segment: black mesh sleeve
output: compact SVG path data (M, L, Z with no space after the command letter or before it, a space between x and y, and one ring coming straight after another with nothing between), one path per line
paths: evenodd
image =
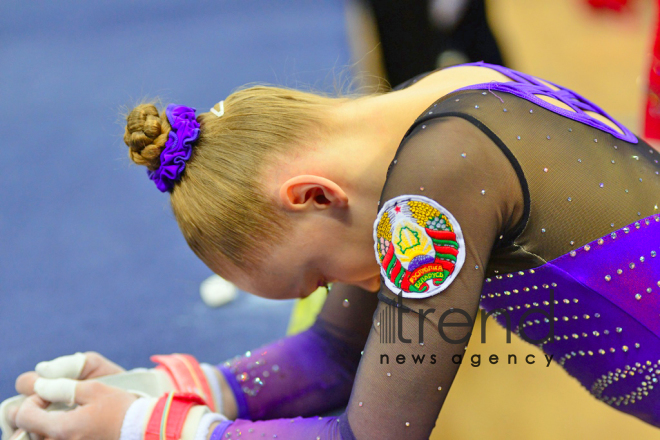
M390 438L425 439L429 437L462 359L478 307L485 271L493 245L504 231L503 225L516 223L507 221L522 200L520 185L514 170L504 154L477 127L457 118L441 118L417 125L404 140L389 170L380 205L384 208L389 200L408 197L424 206L424 200L439 205L454 217L451 227L431 209L420 209L413 204L414 217L418 224L434 237L436 265L451 269L452 257L450 229L461 230L463 261L461 266L455 263L453 277L427 282L435 288L443 288L440 292L424 298L408 298L396 293L384 281L385 276L412 292L425 289L416 277L426 269L412 271L415 260L405 263L406 253L413 246L423 247L418 241L423 233L415 228L380 239L389 232L384 228L376 233L376 250L385 252L395 245L404 252L399 258L411 271L401 272L392 261L380 262L386 271L379 295L380 300L358 372L347 411L349 423L357 439ZM376 229L383 228L378 219ZM384 215L381 208L379 219Z

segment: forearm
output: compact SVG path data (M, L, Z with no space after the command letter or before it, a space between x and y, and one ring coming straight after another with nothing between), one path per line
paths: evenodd
M360 357L360 349L345 343L328 331L329 324L319 320L313 327L304 332L262 347L218 366L223 397L223 412L229 418L260 420L296 416L307 416L316 415L345 405L348 400Z
M214 422L210 427L208 434L206 438L207 440L211 440L213 436L214 432L214 430L222 423L220 422Z
M262 421L237 420L233 422L222 422L212 425L206 438L208 440L215 440L238 437L246 439L275 438L281 438L294 440L299 439L348 440L356 440L345 413L338 417L320 417L304 418L300 417Z
M238 417L238 410L237 406L236 399L232 390L225 377L218 368L214 368L214 372L218 382L220 390L222 405L222 412L228 419L233 420Z

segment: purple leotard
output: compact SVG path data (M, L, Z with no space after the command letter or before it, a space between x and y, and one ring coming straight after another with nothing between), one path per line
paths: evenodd
M214 438L358 439L379 438L427 439L458 367L441 359L463 352L464 345L448 346L433 330L431 320L418 320L417 310L423 307L443 311L458 304L474 318L478 306L539 347L602 402L660 427L660 389L657 385L660 363L660 154L588 100L561 86L557 92L530 75L483 63L469 64L496 69L513 81L479 84L459 89L432 103L407 132L388 172L381 203L406 193L427 196L448 209L462 226L468 251L465 264L454 283L440 294L423 300L406 298L398 305L408 312L397 325L412 342L408 344L383 343L381 320L391 309L396 296L383 285L377 306L369 295L350 297L351 308L342 308L343 293L329 297L318 325L307 332L252 352L220 367L239 401L240 420L217 427ZM394 359L398 353L430 355L442 352L436 365L383 364L383 353ZM504 207L514 198L505 191L512 182L522 195L522 212L517 222ZM286 418L321 414L349 401L345 413L338 417ZM558 99L576 111L571 113L534 96L540 94ZM615 122L618 131L584 113L591 110ZM422 325L426 331L423 345L413 337ZM346 331L328 331L327 319ZM365 339L367 343L356 374L355 369ZM363 301L368 304L354 314Z

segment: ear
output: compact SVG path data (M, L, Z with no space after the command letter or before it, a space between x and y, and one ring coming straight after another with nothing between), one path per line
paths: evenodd
M280 200L286 210L296 211L300 211L326 209L331 207L342 208L348 206L348 197L341 187L331 180L322 177L311 175L300 175L289 179L280 186Z

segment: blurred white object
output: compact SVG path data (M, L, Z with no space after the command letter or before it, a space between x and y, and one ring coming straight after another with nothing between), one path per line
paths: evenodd
M238 291L237 287L230 282L217 275L212 275L201 283L200 288L200 295L205 304L210 307L219 307L232 301L237 297Z
M469 4L470 0L433 0L429 5L429 11L432 22L441 29L448 31L452 29L462 18Z
M446 50L439 54L436 61L436 68L444 68L456 65L467 63L471 60L462 52L455 50Z

